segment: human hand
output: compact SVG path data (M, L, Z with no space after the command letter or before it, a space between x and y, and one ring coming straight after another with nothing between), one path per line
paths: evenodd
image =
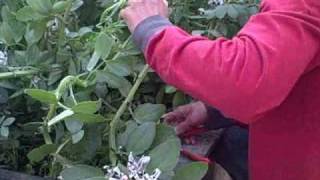
M164 17L168 17L169 10L168 8L168 4L167 0L129 0L128 2L128 6L120 12L120 15L124 20L127 24L130 31L133 32L139 23L143 21L145 19L152 16L159 15Z
M202 126L208 119L207 109L204 103L200 102L196 102L190 104L178 107L177 109L172 112L169 113L164 116L164 121L168 124L174 127L175 127L176 133L181 136L194 128L196 128ZM189 138L184 140L188 143L194 144L194 140L193 138Z

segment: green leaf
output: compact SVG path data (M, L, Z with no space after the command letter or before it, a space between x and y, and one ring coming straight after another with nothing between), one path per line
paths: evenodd
M1 126L3 127L0 127L0 132L1 136L6 137L10 136L9 135L9 128L5 126Z
M127 96L132 86L130 82L126 79L123 77L118 76L108 71L98 71L97 74L97 81L98 83L102 83L106 82L109 87L114 88L120 89L119 90L123 96Z
M46 27L44 23L42 22L37 22L39 21L28 24L27 29L25 34L25 38L29 45L33 44L39 41L42 37L46 30Z
M98 114L87 114L81 113L77 113L73 115L66 119L69 119L67 120L72 119L76 119L82 121L84 123L88 123L88 124L92 123L96 123L105 122L105 118L102 116Z
M118 135L117 140L118 148L119 146L123 147L126 146L126 145L130 138L130 134L138 127L137 123L134 121L128 121L126 125L126 130L122 133L119 135Z
M203 178L207 172L208 168L208 165L203 163L197 162L193 162L195 163L191 163L177 170L175 175L172 180L199 180Z
M228 7L227 13L229 17L234 18L232 19L236 19L239 15L239 12L238 11L235 7L234 5L230 4Z
M99 54L95 51L92 56L91 59L90 58L88 65L87 63L87 68L85 68L89 71L92 71L94 69L98 62L101 56L100 54Z
M9 94L7 90L3 88L0 87L0 104L4 104L8 102L9 98Z
M161 172L161 174L159 178L159 180L172 180L172 178L173 178L175 174L174 170L171 171Z
M99 54L102 59L104 59L108 57L111 51L114 44L114 39L106 34L102 32L97 37L95 45L95 52Z
M27 154L28 159L32 162L40 162L42 160L48 155L55 152L57 149L58 148L57 145L51 144L46 144L44 145L43 145L39 147L34 149Z
M69 63L68 72L71 76L72 75L76 76L78 74L79 70L78 71L78 66L77 62L73 61L75 60L70 60Z
M65 1L60 1L56 2L53 6L53 12L59 14L59 13L63 13L66 9L69 4L69 2Z
M93 32L92 27L81 27L78 32L80 36L84 36L85 35L92 32L92 30Z
M2 126L8 126L12 125L15 121L15 118L12 117L10 118L5 119L1 125Z
M34 10L42 14L47 15L51 12L52 8L52 5L51 0L26 0L29 6L31 6L33 10Z
M3 22L0 26L0 41L2 41L6 43L7 45L11 45L15 44L14 36L13 32L11 28L7 22Z
M66 127L71 134L74 134L78 132L82 129L83 125L83 122L78 120L72 119L68 119L70 120L66 120L65 123Z
M63 70L59 69L53 69L49 74L48 81L48 85L50 86L54 84L59 80L63 77L62 76Z
M72 138L72 143L75 144L79 142L84 136L84 130L80 130L80 131L76 133L71 136Z
M27 94L33 98L41 102L49 104L56 104L58 101L54 93L49 92L44 90L38 89L26 89L25 92Z
M31 8L33 7L27 6L26 6L22 8L17 11L16 15L16 19L23 22L32 21L38 20L43 18L45 17L41 15L36 12Z
M157 122L165 112L166 111L166 107L164 105L160 104L152 104L146 103L148 104L143 104L138 106L134 112L134 116L135 120L139 123L150 122Z
M69 168L64 169L60 174L64 180L85 180L91 178L101 177L104 176L104 173L98 168L86 165L77 165Z
M176 88L172 86L166 85L165 88L165 93L170 94L174 93L178 90Z
M173 170L176 165L177 165L180 153L180 149L181 147L179 139L175 138L174 139L170 139L159 145L152 150L149 154L150 158L151 156L151 161L147 168L148 172L152 172L154 169L158 168L162 171L169 171Z
M93 114L97 112L101 107L101 101L89 101L85 102L81 102L74 106L72 109L75 113L76 113Z
M0 120L0 124L2 124L2 122L7 118L5 116L1 116Z
M150 148L154 139L156 131L156 127L155 123L144 123L136 128L130 133L129 138L125 147L126 147L127 152L131 152L137 155L144 153L144 152Z
M83 0L74 0L72 3L71 11L74 11L78 9L84 4Z
M130 65L128 63L121 61L110 61L108 62L107 63L107 68L110 72L122 77L127 76L129 76L132 72Z
M71 144L68 148L68 156L71 157L75 157L76 159L80 159L84 161L92 161L96 154L99 148L101 147L102 143L103 134L102 131L105 127L97 124L86 124L88 125L84 126L85 135L81 140L81 141L76 144Z
M4 5L5 6L1 6L1 12L0 10L2 21L5 21L9 23L9 21L14 20L13 15L12 17L12 13L8 6Z
M222 19L226 16L228 9L227 5L223 5L219 6L214 10L215 16L216 17L220 19Z
M7 33L9 32L6 32L5 36L8 36L5 38L11 38L14 42L15 43L17 43L22 40L24 33L25 35L25 24L16 20L16 18L12 12L11 12L7 6L3 6L3 7L1 10L2 17L3 19L3 23L8 27L5 27L4 31L6 31L10 30L10 34ZM7 35L12 35L10 37ZM10 40L8 39L8 43ZM11 43L12 44L13 44L13 42Z
M186 95L180 91L176 92L173 98L172 104L175 109L177 107L188 103Z
M48 126L51 126L63 120L68 117L70 117L75 114L74 113L72 110L66 110L62 112L53 118L48 122Z
M158 124L156 128L156 135L153 142L152 147L153 148L163 143L169 139L177 138L176 137L175 129L170 126L165 124Z
M227 15L228 9L228 5L219 5L221 6L218 6L214 9L212 10L208 10L204 11L205 16L209 19L215 18L222 19Z
M41 53L39 48L38 48L37 44L34 44L32 45L27 48L26 55L27 64L30 65L35 65L39 64L39 61Z
M110 37L104 33L101 33L97 36L95 46L95 50L87 66L87 70L90 71L91 71L94 69L98 62L100 58L104 59L108 57L111 51L112 47L114 43L114 39Z

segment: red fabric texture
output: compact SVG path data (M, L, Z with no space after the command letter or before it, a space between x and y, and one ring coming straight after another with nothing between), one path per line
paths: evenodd
M160 32L151 39L145 51L147 61L163 80L186 92L192 96L220 110L225 116L249 125L250 131L249 153L250 171L251 180L320 180L320 69L319 65L320 61L320 0L263 0L260 13L252 17L242 30L232 39L219 38L213 41L203 37L190 35L177 27L171 26Z

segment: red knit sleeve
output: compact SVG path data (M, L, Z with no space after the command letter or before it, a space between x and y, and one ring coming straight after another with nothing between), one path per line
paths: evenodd
M222 38L213 41L205 38L192 36L175 26L168 26L152 38L149 42L145 50L145 54L147 61L151 66L160 76L166 82L186 92L192 96L218 109L226 116L240 121L243 123L248 123L263 113L279 105L287 96L299 78L304 72L318 51L318 38L314 32L319 30L315 27L313 27L306 15L287 12L266 12L254 16L250 20L237 36L230 40Z

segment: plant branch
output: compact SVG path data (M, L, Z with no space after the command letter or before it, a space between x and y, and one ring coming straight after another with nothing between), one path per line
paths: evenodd
M116 139L116 133L119 122L121 117L127 108L128 104L132 101L138 89L142 83L147 74L149 69L149 65L145 65L143 69L140 73L136 81L125 100L123 102L117 112L110 124L109 142L111 150L110 153L110 159L113 164L117 163L116 162L116 159L115 154L111 151L115 151L117 150Z
M49 133L48 121L53 117L56 110L57 105L55 104L51 104L49 108L49 111L46 118L45 117L43 128L43 132L42 132L44 137L45 143L48 144L53 144L53 142Z
M23 70L19 71L7 72L0 73L0 80L10 79L14 78L21 77L29 75L34 75L38 73L40 71L36 70Z

